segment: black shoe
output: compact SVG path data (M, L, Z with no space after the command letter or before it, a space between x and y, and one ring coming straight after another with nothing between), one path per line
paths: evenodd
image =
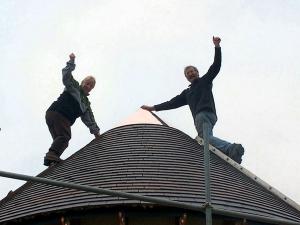
M242 160L242 157L244 153L244 149L242 145L240 144L235 144L235 143L230 146L228 156L235 161L240 164L241 164Z
M45 157L44 158L44 165L47 166L53 166L59 163L60 162L56 161L50 160Z
M47 166L51 166L56 164L60 162L61 161L62 161L56 154L56 153L52 151L48 151L50 152L47 152L45 157L44 158L44 165Z

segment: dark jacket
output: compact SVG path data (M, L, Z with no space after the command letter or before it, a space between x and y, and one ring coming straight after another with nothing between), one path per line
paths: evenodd
M98 133L100 129L95 121L93 113L90 106L90 102L88 98L84 93L78 82L72 77L72 72L75 68L74 60L70 60L67 65L62 71L63 84L66 86L63 92L55 102L51 105L47 111L54 111L58 112L64 116L69 120L72 125L78 117L81 117L82 122L90 129L90 133L94 134Z
M214 62L210 67L207 73L201 77L193 81L191 85L180 94L168 101L154 106L156 111L167 110L177 108L188 104L192 113L194 119L197 114L198 113L203 111L212 112L216 115L216 112L214 100L212 92L212 80L216 77L220 70L221 64L221 47L215 47L215 51Z

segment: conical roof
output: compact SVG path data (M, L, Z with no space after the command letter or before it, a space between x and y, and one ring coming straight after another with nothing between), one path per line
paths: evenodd
M40 177L86 185L107 189L155 197L159 197L190 204L201 205L205 203L204 159L203 146L199 145L197 141L177 129L163 125L153 124L130 124L112 129L102 134L100 139L95 140L59 164L44 171ZM296 209L247 176L243 172L211 152L210 164L211 168L211 198L213 207L223 210L246 214L252 216L260 216L300 223L300 212ZM79 208L111 207L150 204L140 201L90 193L81 191L68 189L36 183L28 182L0 203L0 222L11 220L44 213L50 213L59 210L67 210Z
M121 126L135 124L152 124L167 125L164 121L160 119L157 115L151 112L149 112L140 108L141 109L139 109L124 120L118 125Z

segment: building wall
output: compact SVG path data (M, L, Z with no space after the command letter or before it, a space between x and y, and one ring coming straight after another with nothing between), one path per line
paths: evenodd
M159 211L159 209L153 210L145 210L129 211L120 213L120 211L112 210L107 211L97 210L93 211L92 213L87 211L74 212L71 214L58 214L49 216L42 216L36 217L26 221L18 221L5 223L2 225L20 225L18 224L27 225L206 225L205 220L205 215L202 213L196 213L194 212L186 213L185 221L182 223L180 223L180 218L182 218L185 212L166 210ZM212 219L213 225L267 225L264 223L252 222L241 219L230 218L221 216L214 215Z

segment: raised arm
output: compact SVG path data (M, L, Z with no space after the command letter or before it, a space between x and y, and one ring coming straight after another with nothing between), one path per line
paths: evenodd
M75 68L75 56L72 52L69 56L69 61L67 63L66 68L65 66L62 70L62 74L63 84L67 87L72 83L74 79L73 80L72 72Z
M221 59L222 61L221 53L221 49L220 45L221 39L218 37L213 37L213 41L215 48L214 62L213 63L210 67L207 73L201 78L206 79L210 82L216 77L220 70L221 66Z
M220 45L221 39L218 37L214 37L213 35L213 42L215 46L216 47L220 47Z

